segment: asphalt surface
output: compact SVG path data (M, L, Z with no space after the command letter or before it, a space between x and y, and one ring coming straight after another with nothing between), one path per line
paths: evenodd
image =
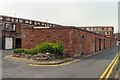
M2 78L2 51L0 49L0 78Z
M99 53L99 54L93 56L86 59L82 60L78 62L73 62L72 64L61 66L53 66L55 67L47 66L30 66L26 64L21 62L17 62L9 60L7 60L3 59L2 63L2 77L5 78L99 78L104 71L111 62L112 60L118 52L120 49L120 47L112 47L112 48L104 50L100 52ZM4 59L5 56L10 54L11 52L11 50L5 50L3 51L2 52L3 56L2 56Z

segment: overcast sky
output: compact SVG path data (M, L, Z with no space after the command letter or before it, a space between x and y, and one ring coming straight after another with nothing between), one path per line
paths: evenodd
M24 18L37 20L42 21L46 21L63 25L80 26L97 26L95 25L103 26L101 25L108 26L114 26L115 30L116 33L118 29L118 0L84 0L84 3L83 0L58 0L60 1L56 0L0 0L0 15L14 16ZM97 2L98 1L100 2Z

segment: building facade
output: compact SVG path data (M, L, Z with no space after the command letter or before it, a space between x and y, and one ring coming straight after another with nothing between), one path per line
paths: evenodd
M92 26L90 27L78 27L81 29L87 30L101 35L108 37L114 38L114 28L111 26Z
M8 49L21 48L21 27L24 26L30 27L34 26L49 27L60 27L61 25L50 23L38 21L26 19L13 17L7 16L2 16L1 14L0 19L0 27L2 31L0 38L2 38L0 40L2 40L2 47L1 45L0 50L1 48L4 49Z
M116 41L117 39L117 45L120 45L120 33L116 33L114 34Z
M63 43L65 50L65 52L69 55L67 56L74 57L81 55L87 55L92 53L95 52L111 47L116 45L116 40L113 38L108 37L101 35L85 30L75 27L62 27L46 28L29 28L23 27L22 32L22 48L28 49L33 48L38 44L44 42L48 41L51 42L61 41Z
M2 44L1 48L3 49L7 49L24 48L31 48L35 47L38 43L41 43L47 41L54 42L58 41L62 41L63 45L64 45L65 51L70 57L74 57L80 55L85 55L111 47L116 45L116 41L112 36L114 30L113 27L102 27L101 32L104 32L104 35L102 35L97 33L101 31L100 30L98 27L96 32L95 29L91 28L90 29L89 31L87 27L85 29L81 28L79 28L72 26L66 26L50 23L38 21L26 19L13 17L7 16L0 16L0 27L2 31L2 33L0 33L0 40L2 40ZM105 30L102 30L105 29L108 31L110 31L109 35L105 35ZM94 32L92 31L93 29L94 31Z

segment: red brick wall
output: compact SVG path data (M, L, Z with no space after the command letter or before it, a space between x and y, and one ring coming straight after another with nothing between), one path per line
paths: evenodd
M16 33L21 33L21 27L22 23L15 23L16 27Z
M62 41L62 43L64 44L65 52L66 50L68 54L69 53L70 57L71 56L75 55L71 52L73 52L73 47L72 49L73 45L73 39L72 41L73 37L72 33L73 35L73 30L71 29L61 29L57 28L59 29L37 29L31 30L33 29L26 29L28 30L24 29L22 31L22 48L32 48L36 46L37 44L47 41L54 42L58 41Z
M83 42L81 37L82 35L81 36L81 31L76 29L73 29L73 35L72 33L73 41L73 45L72 43L73 47L74 56L77 56L83 52L82 45L83 47L82 42Z
M99 51L99 37L96 33L95 38L95 48L96 46L95 50L98 51Z
M108 38L106 38L106 48L109 48L110 46L110 39Z
M101 50L104 49L104 44L106 48L110 47L110 38L104 37L87 31L76 28L46 28L42 29L44 28L38 29L29 29L23 28L22 31L22 48L32 48L36 46L37 44L47 41L54 42L58 41L62 41L62 42L64 46L65 50L70 57L74 57L77 56L82 53L85 55L95 52L95 50L98 51L100 50L100 46L101 46ZM105 40L105 45L104 42L104 38ZM101 38L101 43L100 41ZM112 41L111 44L113 43Z

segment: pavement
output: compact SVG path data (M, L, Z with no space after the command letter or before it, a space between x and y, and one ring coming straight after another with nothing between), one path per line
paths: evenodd
M12 55L8 55L4 57L4 59L16 61L23 62L27 64L38 65L54 65L63 64L69 62L73 60L73 58L68 58L60 59L49 61L36 61L29 59L23 58L13 57Z
M60 66L34 66L28 65L22 62L18 62L10 60L8 60L4 59L5 56L10 55L11 51L12 50L3 50L2 53L3 57L2 66L2 77L5 78L99 78L104 71L111 62L116 55L120 49L120 47L112 47L112 48L104 50L100 52L98 53L100 54L95 55L79 61L71 63L71 64Z

